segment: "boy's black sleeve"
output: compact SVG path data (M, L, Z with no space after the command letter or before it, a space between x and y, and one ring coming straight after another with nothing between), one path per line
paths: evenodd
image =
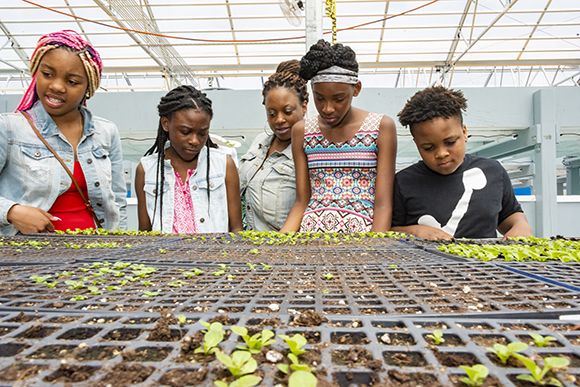
M406 222L407 218L406 206L404 198L400 190L399 181L396 174L395 176L394 185L393 200L392 223L392 227L401 226L407 226Z
M506 218L517 212L523 212L521 206L517 200L510 180L509 176L501 164L500 166L502 169L503 194L502 201L502 208L499 214L498 219L498 225L502 223Z

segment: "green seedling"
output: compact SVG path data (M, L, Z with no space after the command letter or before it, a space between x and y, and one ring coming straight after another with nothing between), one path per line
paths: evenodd
M153 292L145 290L144 292L143 290L143 293L142 297L154 297L158 295L160 293L158 292Z
M122 286L127 284L128 282L128 280L120 280L119 282Z
M127 276L127 274L124 278L129 281L131 282L135 282L140 279L137 277Z
M251 374L256 370L257 366L256 360L252 358L251 353L246 351L239 351L233 352L231 357L226 355L221 352L217 351L216 354L216 358L226 366L230 371L235 378L238 379L247 374Z
M544 365L543 369L536 364L533 360L517 353L513 355L513 356L522 361L526 367L531 373L531 375L525 374L518 375L517 379L528 381L537 385L543 386L544 385L562 386L561 382L554 378L549 378L548 380L544 380L544 378L549 371L553 368L557 368L566 367L570 364L569 360L561 357L549 357L544 359Z
M61 273L56 273L57 278L58 277L63 276L72 276L74 273L74 271L68 272L65 271Z
M78 289L82 289L84 286L84 282L82 281L67 280L66 279L65 284L69 286L69 289L75 290Z
M163 249L159 248L159 253L161 254L165 254L167 251Z
M105 267L99 269L100 273L104 274L108 274L113 273L113 270L109 268Z
M91 267L97 269L103 266L103 263L99 262L95 262Z
M298 356L303 353L307 351L301 348L307 343L307 341L305 337L299 334L295 334L294 336L290 337L287 335L278 335L278 337L282 338L288 345L293 355Z
M222 252L223 257L224 256L227 256L228 255L227 252Z
M126 243L125 248L130 248L133 246L129 244L127 244Z
M37 283L46 283L46 280L53 276L49 275L43 276L34 275L30 277L28 277Z
M226 277L228 280L231 280L235 278L235 275L231 275L231 274Z
M288 357L292 363L290 366L290 368L296 371L301 371L310 372L314 370L316 368L312 368L305 364L301 364L298 359L294 354L289 354ZM284 364L282 364L278 365L278 367L282 372L288 374L289 370L288 365Z
M180 280L176 281L170 282L169 281L168 286L173 287L180 287L182 286L184 282Z
M248 263L247 264L250 268L251 270L255 270L256 264Z
M125 268L131 265L131 263L117 262L113 265L113 268L116 270L120 270Z
M290 376L288 382L288 387L316 387L317 383L317 379L311 372L303 371L294 371Z
M226 270L230 268L230 267L224 264L218 264L218 266L220 266L222 270Z
M152 282L151 284L151 281L147 280L148 281L140 281L143 285L147 287L151 286Z
M323 294L328 294L329 292L329 290L327 289L325 289L323 290L322 291Z
M103 292L98 289L98 287L94 286L90 286L86 289L88 289L91 295L99 295L103 293Z
M90 271L90 269L84 268L79 268L82 272L86 272Z
M332 280L334 277L335 276L331 273L327 273L323 275L323 278L327 280Z
M124 275L125 274L120 271L114 271L113 273L115 277L123 277Z
M432 339L434 343L434 344L438 345L446 341L443 338L443 333L439 330L434 330L432 335L426 335L426 337Z
M199 269L195 268L194 267L193 272L196 276L202 275L201 274L205 273L205 272Z
M242 337L248 347L241 346L243 345L238 345L237 348L248 351L254 354L260 353L261 348L275 343L275 340L271 339L275 334L271 331L266 329L261 332L251 336L248 335L248 331L245 327L234 326L230 329L241 337Z
M263 266L264 269L270 269L273 267L268 265L267 265L263 263L259 263Z
M194 353L202 353L207 356L212 354L218 351L218 344L223 340L224 334L223 326L221 323L215 322L210 325L209 323L202 321L199 322L203 325L206 326L207 330L204 336L204 341L201 347L195 349Z
M506 364L510 356L515 353L523 351L527 349L528 345L524 343L520 342L515 342L507 344L507 346L497 343L493 345L493 348L485 348L494 353L500 360L504 364Z
M89 297L82 295L78 295L73 297L69 300L72 301L82 301L87 299Z
M179 325L180 324L185 324L187 320L186 316L182 314L179 314L177 317Z
M255 255L259 254L259 250L256 248L250 250L250 254Z
M110 285L111 286L107 286L107 289L110 291L118 290L119 288L118 286Z
M55 288L58 282L56 281L52 282L45 282L46 285L50 288Z
M195 274L192 272L183 272L183 273L186 278L190 278L194 276Z
M551 336L543 336L539 334L531 332L529 334L533 339L535 344L539 347L545 347L549 342L558 340L555 337Z
M215 381L215 386L220 387L252 387L258 385L262 378L254 375L245 375L240 378L235 380L231 383L229 385L225 382L221 381Z
M459 367L467 372L468 377L464 377L459 380L466 384L470 386L482 386L484 379L488 376L489 372L488 368L485 365L477 364L472 367L464 366Z
M219 270L212 273L214 274L212 275L216 276L220 276L226 273L225 272L224 270Z

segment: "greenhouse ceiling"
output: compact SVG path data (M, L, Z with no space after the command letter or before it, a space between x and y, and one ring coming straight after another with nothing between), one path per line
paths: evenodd
M102 88L109 91L165 90L177 83L197 84L203 87L261 88L263 76L271 74L279 62L303 56L306 48L304 10L291 24L283 14L279 2L293 2L297 0L1 0L0 5L0 92L22 92L28 81L27 66L37 40L44 33L71 28L84 35L100 51L105 67ZM580 80L580 0L440 0L422 1L336 0L337 41L350 46L356 51L363 79L378 87L422 87L439 82L456 87L577 85ZM331 19L322 13L322 29L326 40L332 40Z

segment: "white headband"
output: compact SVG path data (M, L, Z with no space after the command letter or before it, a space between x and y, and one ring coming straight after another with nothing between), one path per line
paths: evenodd
M322 82L330 82L352 84L356 84L358 81L358 73L335 65L326 69L319 71L311 80L311 84Z

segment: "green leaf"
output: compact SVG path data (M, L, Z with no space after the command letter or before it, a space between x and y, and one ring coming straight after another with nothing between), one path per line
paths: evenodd
M278 367L283 373L288 374L289 372L289 366L286 364L279 364Z
M237 387L252 387L257 385L262 379L263 378L257 376L251 375L246 375L237 380Z
M296 371L291 374L288 383L288 387L316 387L317 383L317 379L312 373L305 371Z

